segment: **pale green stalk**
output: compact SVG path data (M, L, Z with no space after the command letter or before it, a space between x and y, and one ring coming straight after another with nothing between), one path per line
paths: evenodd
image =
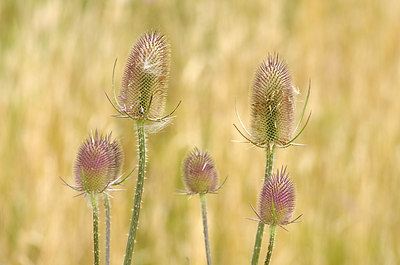
M110 233L111 229L111 207L109 199L107 195L105 193L104 195L104 199L105 215L106 221L105 219L106 225L106 252L105 261L106 265L109 265L110 263L110 257L111 237Z
M204 237L206 254L207 260L207 265L211 265L211 256L209 240L208 231L207 213L206 198L206 194L200 194L200 199L202 212L203 228Z
M266 183L272 175L273 171L273 164L275 152L275 145L268 145L266 148L266 163L265 174L264 183Z
M138 175L135 195L134 198L134 202L133 211L126 248L126 252L124 261L124 265L130 265L132 261L133 250L135 241L138 224L142 198L142 194L143 192L145 175L146 157L146 151L144 125L144 120L142 119L137 121L137 127L138 149L138 154L139 158L138 167Z
M94 249L94 265L99 265L99 230L98 226L99 220L99 216L98 203L97 194L95 193L91 195L91 199L93 215L93 229Z
M264 265L269 265L271 259L272 253L273 247L274 249L275 242L275 238L277 230L277 225L270 225L269 230L270 236L269 240L269 244L267 253Z
M254 247L252 259L251 264L253 265L257 265L258 263L261 247L262 240L264 229L264 223L260 221L258 225ZM273 165L275 149L275 145L267 145L266 150L266 163L265 174L264 183L266 183L271 176L272 174Z

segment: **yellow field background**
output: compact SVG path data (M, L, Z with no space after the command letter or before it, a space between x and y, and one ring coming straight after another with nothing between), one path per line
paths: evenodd
M133 264L161 264L206 264L205 258L199 198L179 195L177 190L183 188L180 172L182 157L194 146L206 149L214 156L221 178L229 177L219 195L208 195L209 221L213 262L217 265L250 264L257 223L245 217L256 218L249 204L256 205L263 177L265 158L262 150L234 141L242 139L231 124L238 123L235 113L235 100L245 125L249 123L249 93L255 69L269 52L277 52L288 62L295 86L300 90L296 112L299 117L310 79L312 87L308 110L312 110L311 122L297 142L308 145L277 150L275 169L286 165L297 186L296 215L303 214L301 223L288 226L289 232L279 229L271 264L400 264L400 258L400 35L400 2L396 0L374 1L337 0L249 1L228 0L180 1L176 0L144 1L27 1L1 0L0 5L0 265L61 264L92 264L92 212L85 197L72 198L77 193L61 184L60 176L72 183L72 167L79 144L96 128L105 133L110 132L121 140L125 154L124 172L128 172L137 165L136 141L132 122L111 117L115 112L106 99L104 92L111 93L112 64L117 57L116 84L119 88L125 60L131 47L143 32L156 28L167 35L172 48L172 65L167 106L170 111L182 99L173 123L161 133L148 137L148 170ZM127 236L136 176L125 183L124 191L114 192L112 202L112 264L122 264ZM265 233L260 262L265 256L268 237ZM100 235L104 240L104 227Z

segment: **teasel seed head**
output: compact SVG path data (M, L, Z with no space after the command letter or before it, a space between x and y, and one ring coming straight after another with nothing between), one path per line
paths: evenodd
M127 60L123 76L121 91L119 97L120 112L124 113L137 120L142 119L152 120L161 118L164 114L167 94L167 88L170 69L170 48L165 36L156 31L144 34L135 45L132 49Z
M282 226L293 222L291 219L293 215L295 208L295 189L293 181L290 179L289 175L286 171L286 168L282 168L281 171L277 170L275 174L264 184L260 195L258 207L258 214L262 222L269 225L277 225Z
M184 182L189 194L197 194L212 193L219 189L218 184L218 176L215 164L213 159L209 153L203 152L196 147L185 157L183 164L183 174Z
M291 77L287 65L277 54L271 55L269 54L267 59L260 65L256 72L251 94L251 129L254 142L259 145L271 145L284 146L290 141L293 133L294 127L295 94L298 93L292 83Z
M75 183L74 188L79 191L83 191L87 193L100 193L108 189L119 177L123 163L123 151L118 141L111 139L111 133L105 136L99 134L97 130L93 133L82 144L79 149L74 166L74 173Z

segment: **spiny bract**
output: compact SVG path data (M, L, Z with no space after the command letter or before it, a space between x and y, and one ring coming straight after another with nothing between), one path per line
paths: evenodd
M295 209L295 189L293 181L289 177L288 172L287 174L286 169L277 170L271 177L264 185L261 192L258 206L259 212L259 216L264 223L270 225L279 225L281 226L290 223Z
M202 194L216 191L218 188L218 176L214 161L212 157L206 152L201 151L196 147L185 157L183 164L183 176L185 185L189 192L195 194L197 193Z
M105 136L99 135L98 130L94 134L92 133L89 138L84 141L80 147L77 156L74 166L74 176L76 184L75 189L80 191L84 191L88 193L97 192L97 193L102 192L119 177L123 162L123 154L122 149L118 141L114 140L111 140L111 133Z
M292 84L291 77L286 64L276 53L274 56L268 55L268 57L259 67L256 72L251 94L251 130L255 143L261 146L275 144L279 146L283 146L290 141L293 132L295 101L295 94L298 93Z

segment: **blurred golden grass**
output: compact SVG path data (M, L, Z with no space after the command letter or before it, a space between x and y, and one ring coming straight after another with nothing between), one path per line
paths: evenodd
M303 213L302 223L290 226L290 233L279 230L272 264L397 264L400 259L400 198L398 190L400 166L399 100L400 78L400 25L398 21L400 2L395 0L375 1L236 1L57 1L21 1L3 0L0 6L0 264L91 264L92 258L91 213L84 198L72 198L75 193L62 185L59 176L72 180L72 163L81 141L95 127L105 132L112 130L122 141L126 156L125 171L129 171L137 162L133 126L131 122L110 117L114 112L104 95L104 91L110 93L113 61L118 57L116 79L118 87L127 52L142 32L156 28L167 34L172 46L172 66L168 105L171 110L179 100L183 102L172 125L160 134L150 136L148 176L134 257L135 264L186 264L187 256L193 265L205 263L199 201L175 194L183 186L180 175L181 158L194 145L208 149L215 158L221 177L230 176L221 194L208 197L212 254L215 264L249 264L257 224L244 218L255 216L248 203L255 205L263 176L264 152L230 141L241 137L233 129L235 100L244 120L248 120L248 92L255 69L268 52L278 51L288 63L295 83L302 93L299 98L300 107L310 78L312 90L309 107L313 112L310 123L300 140L308 146L278 150L275 168L286 164L297 185L297 213ZM132 203L135 181L131 178L123 191L113 193L112 264L122 264ZM265 256L266 236L261 253Z

